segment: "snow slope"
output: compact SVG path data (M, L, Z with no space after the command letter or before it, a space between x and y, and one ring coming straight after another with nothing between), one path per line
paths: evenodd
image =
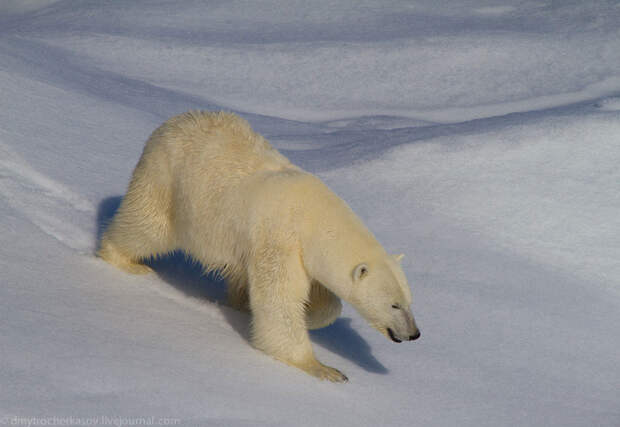
M573 2L493 1L270 1L260 2L28 0L0 2L0 424L41 420L45 417L96 417L100 425L152 416L178 419L178 425L239 426L251 425L562 426L620 426L620 70L620 3L612 1ZM408 254L403 264L413 289L415 314L423 336L417 342L395 345L368 327L350 305L334 325L311 334L319 360L344 371L351 380L347 385L324 383L270 359L248 345L248 317L225 306L225 285L177 255L156 264L156 276L129 277L92 256L103 224L114 214L148 134L167 117L192 108L235 110L294 162L320 176L354 208L389 251Z

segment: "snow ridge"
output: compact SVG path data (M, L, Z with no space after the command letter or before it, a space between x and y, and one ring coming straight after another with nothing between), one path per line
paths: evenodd
M20 212L45 233L53 237L67 246L81 253L88 253L93 251L93 238L90 234L75 225L68 219L78 214L85 214L92 215L95 211L94 207L91 202L59 183L33 169L28 163L19 158L8 146L0 142L0 196L13 208Z

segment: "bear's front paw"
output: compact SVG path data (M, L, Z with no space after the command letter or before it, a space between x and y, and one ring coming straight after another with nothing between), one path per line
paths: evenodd
M324 365L319 362L315 363L306 371L310 374L323 380L328 380L334 382L347 382L348 380L347 376L342 373L338 370L334 368Z

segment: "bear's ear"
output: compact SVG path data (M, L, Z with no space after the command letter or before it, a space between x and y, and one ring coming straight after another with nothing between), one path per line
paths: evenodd
M354 281L357 281L363 279L368 273L368 267L365 263L361 263L354 268L353 275Z
M396 262L400 263L404 257L405 255L401 253L401 254L396 255L392 255Z

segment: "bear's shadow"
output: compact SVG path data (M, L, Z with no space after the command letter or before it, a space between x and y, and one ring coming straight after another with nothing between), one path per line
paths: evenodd
M226 292L226 282L216 274L204 274L201 264L192 260L179 250L169 255L148 260L147 264L153 269L160 278L185 295L204 301L215 303L230 324L237 333L249 342L250 338L249 325L249 315L238 311L227 305ZM372 355L371 346L350 326L352 318L339 318L330 326L309 332L313 342L351 361L369 372L384 374L389 371ZM99 242L106 227L119 207L122 197L118 196L104 199L99 203L97 218L97 242Z

